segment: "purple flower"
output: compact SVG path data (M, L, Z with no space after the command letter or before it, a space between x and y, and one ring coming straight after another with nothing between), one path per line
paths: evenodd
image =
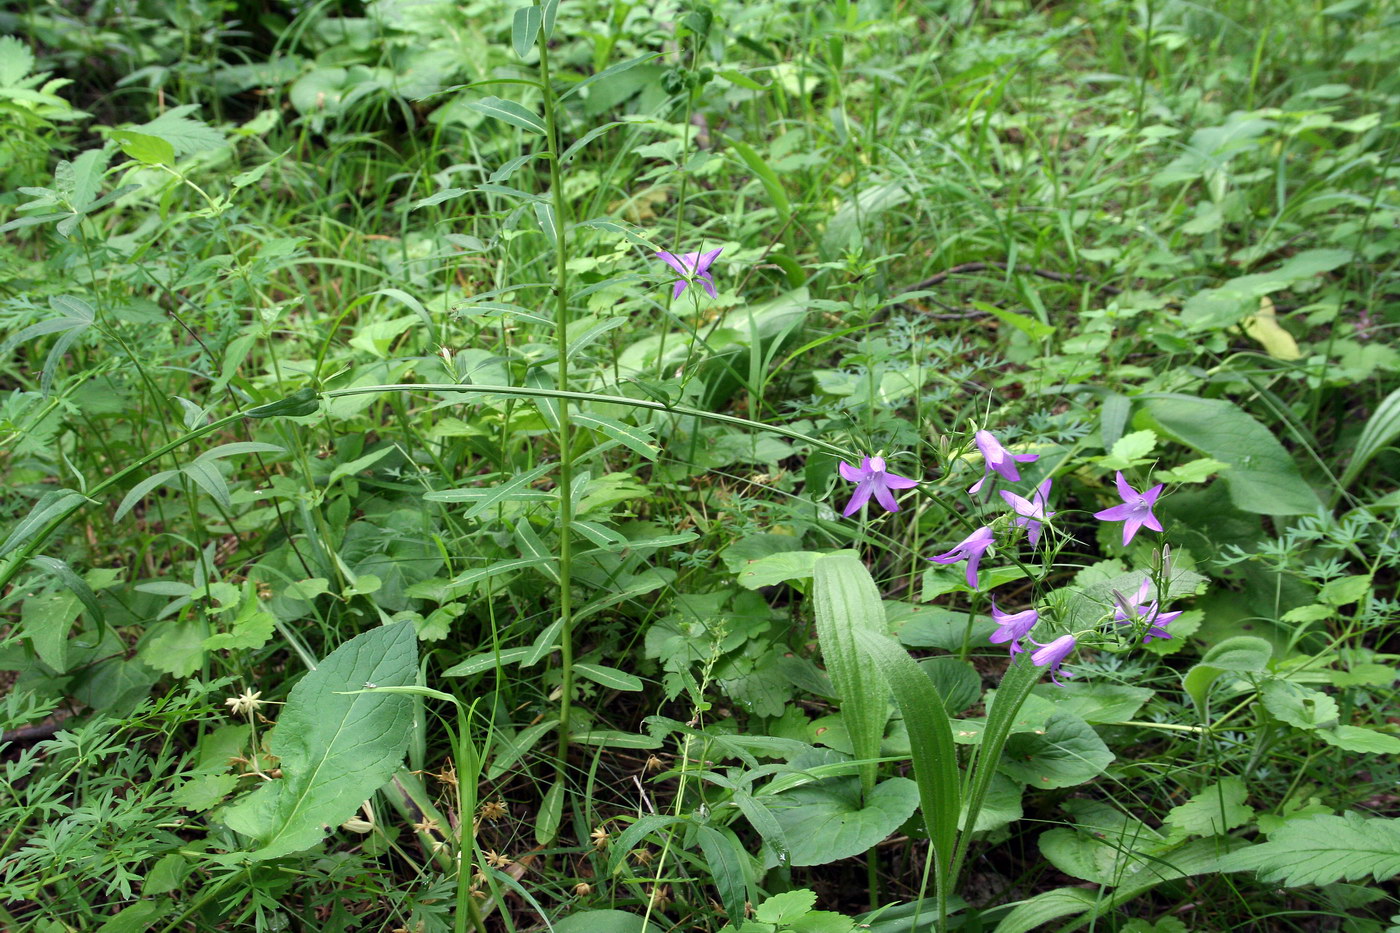
M984 473L981 479L967 490L971 495L978 492L993 471L1010 481L1015 482L1021 480L1016 466L1017 462L1025 463L1037 460L1039 455L1031 454L1016 455L1011 453L987 430L978 430L975 435L975 441L984 458Z
M667 251L658 251L657 255L683 277L674 283L673 299L678 297L692 280L698 280L711 298L718 297L709 269L712 264L722 251L722 247L705 253L691 252L679 256Z
M1033 492L1030 500L1005 490L1001 491L1000 495L1018 513L1012 522L1018 527L1026 527L1028 531L1028 538L1032 548L1037 544L1043 523L1047 523L1056 512L1045 512L1052 480L1047 477Z
M972 589L978 589L978 566L985 553L994 543L994 535L989 527L984 526L974 531L965 539L944 554L927 559L940 564L948 564L967 559L966 578Z
M1155 599L1148 603L1148 598L1152 591L1151 580L1144 579L1131 602L1119 592L1114 591L1116 605L1114 621L1121 625L1132 625L1142 621L1148 625L1142 644L1148 644L1153 638L1170 639L1173 637L1165 627L1184 613L1180 611L1163 613L1159 609L1159 603Z
M891 513L900 510L891 490L911 488L918 485L918 481L887 472L884 457L864 457L858 470L842 460L838 469L844 479L858 484L843 514L847 518L864 506L873 495L878 504Z
M1144 526L1154 531L1162 532L1162 526L1151 510L1163 488L1162 483L1143 493L1138 493L1128 484L1121 471L1116 473L1116 486L1124 503L1095 513L1094 517L1104 521L1124 521L1123 538L1123 546L1127 546L1140 528Z
M1002 611L992 601L992 617L998 628L989 638L990 642L996 644L1010 642L1009 652L1011 657L1024 650L1018 639L1025 638L1038 621L1038 612L1032 608L1012 615Z
M1045 645L1030 639L1035 644L1039 646L1039 650L1031 654L1031 661L1037 666L1050 666L1051 679L1057 685L1063 687L1056 675L1061 673L1061 665L1066 657L1074 650L1076 643L1074 636L1070 635L1064 635ZM1068 678L1074 675L1069 671L1063 671L1063 675Z

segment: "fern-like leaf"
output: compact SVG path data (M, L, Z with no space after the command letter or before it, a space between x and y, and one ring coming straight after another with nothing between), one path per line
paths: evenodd
M1266 842L1227 855L1220 860L1222 870L1255 870L1264 881L1282 881L1285 885L1329 884L1339 880L1358 881L1369 875L1379 882L1400 874L1400 819L1366 819L1352 811L1340 816L1320 815L1292 820L1274 832Z

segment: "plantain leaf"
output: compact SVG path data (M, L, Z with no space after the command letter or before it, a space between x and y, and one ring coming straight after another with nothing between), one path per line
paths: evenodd
M876 766L881 740L889 712L889 688L874 658L858 648L857 633L862 631L881 636L886 635L884 607L871 575L853 551L839 551L822 557L814 563L814 586L816 627L823 658L841 703L842 717L849 731L855 759L869 762L861 767L862 787L868 794L874 786Z

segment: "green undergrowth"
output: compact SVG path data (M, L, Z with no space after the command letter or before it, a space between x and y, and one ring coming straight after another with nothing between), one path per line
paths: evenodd
M1250 929L1400 930L1400 724L1397 720L1400 419L1397 13L1386 3L1279 0L1079 2L403 2L269 4L234 1L12 4L0 16L0 716L0 928L17 931L477 931L815 933L1078 929L1157 933ZM854 489L841 472L878 458L919 486L843 515ZM1036 609L1036 641L1075 638L1062 670L1033 647L1009 660L998 615ZM1094 517L1126 501L1117 476L1136 494L1162 483L1154 530ZM981 430L1021 457L1019 479L968 492L992 465ZM1050 512L1036 540L1008 503L1048 480ZM977 573L946 556L982 527L997 538ZM1169 638L1144 638L1170 608Z

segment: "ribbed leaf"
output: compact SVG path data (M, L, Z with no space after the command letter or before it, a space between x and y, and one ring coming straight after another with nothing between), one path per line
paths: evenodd
M816 562L814 570L814 588L816 627L823 658L840 701L843 719L849 731L855 758L871 762L861 767L862 787L867 794L873 789L879 748L888 714L889 689L876 661L857 647L856 632L863 630L875 635L885 635L885 614L879 593L868 571L853 551L840 551L825 556Z
M1371 415L1355 445L1352 458L1339 482L1339 486L1344 489L1350 486L1373 457L1382 449L1400 436L1400 388L1386 397Z
M951 895L953 880L950 874L961 807L960 772L949 718L942 700L930 679L913 659L890 637L859 629L855 634L858 649L874 660L893 692L906 724L924 819L935 854L935 871L940 903L940 922L946 919L947 898Z

